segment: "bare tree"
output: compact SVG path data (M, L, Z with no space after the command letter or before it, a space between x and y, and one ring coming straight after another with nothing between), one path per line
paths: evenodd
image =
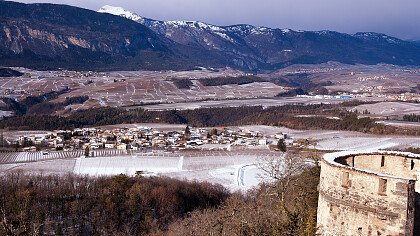
M263 158L258 162L258 167L263 172L260 177L268 181L276 184L277 193L282 201L284 200L284 195L286 191L289 187L294 176L301 173L302 171L315 164L316 164L316 160L312 159L298 151L292 150L294 151L289 150L288 152L284 153L279 153L279 155L275 157Z
M312 167L320 166L318 164L317 150L313 149L308 149L309 144L315 146L314 142L307 142L307 144L298 149L290 149L285 153L281 153L277 156L268 158L261 160L258 166L261 169L263 173L261 177L269 180L267 194L279 199L279 210L281 211L287 216L289 224L288 230L291 231L285 235L295 235L303 220L301 216L305 214L306 208L307 206L300 204L308 194L308 188L304 182L296 177Z

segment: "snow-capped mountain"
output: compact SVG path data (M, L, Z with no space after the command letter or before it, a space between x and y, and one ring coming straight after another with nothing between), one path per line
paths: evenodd
M135 13L126 10L120 7L106 5L98 10L98 12L107 13L124 17L142 24L155 31L155 32L180 43L191 42L185 39L189 36L196 36L200 35L199 31L206 31L207 34L211 34L216 37L226 40L232 43L240 43L237 37L238 35L243 37L251 35L272 35L281 31L282 34L295 33L305 33L305 31L295 31L288 29L275 29L264 27L257 27L250 25L218 26L197 21L160 21L142 17ZM368 40L385 40L391 43L405 43L402 40L382 34L371 32L364 32L351 35L357 38ZM340 33L327 30L315 31L315 34L326 36L341 35ZM222 49L213 44L211 40L203 38L202 40L207 46L211 46L216 49ZM197 42L197 39L193 39L192 42ZM181 34L176 31L182 31ZM178 34L183 37L177 37Z
M285 45L280 42L281 49L275 51L275 55L268 49L271 48L268 44L275 43L277 48L279 45L277 39L278 35L284 36L288 34L292 34L299 33L288 29L273 29L265 27L257 27L249 25L218 26L197 21L160 21L142 17L136 14L119 7L105 6L98 11L103 13L107 13L124 17L131 19L148 27L161 36L183 45L191 46L218 54L223 53L223 57L228 59L236 66L252 69L262 66L273 57L279 57L288 58L294 49L289 45Z
M142 18L136 14L126 10L120 7L116 7L108 5L105 5L98 10L98 12L103 13L107 13L115 15L124 17L132 20L135 21L141 22L141 20Z
M124 17L145 25L159 34L175 41L182 44L195 43L206 45L207 49L209 47L217 48L217 46L211 41L215 39L205 38L210 36L209 33L214 37L218 38L219 36L223 40L227 40L233 43L236 41L233 38L229 37L227 30L221 27L196 21L159 21L146 18L140 16L136 14L126 10L120 7L115 7L107 5L98 10L98 12L107 13ZM197 41L198 36L202 38ZM205 33L208 35L200 35Z
M239 25L222 27L197 21L160 21L142 17L132 12L126 10L120 7L115 7L107 5L99 9L98 12L107 13L124 17L133 20L146 26L153 30L159 34L182 44L189 44L191 43L198 44L207 48L212 48L218 50L224 49L223 47L219 47L218 40L225 41L235 44L241 43L241 39L238 36L242 37L251 34L270 34L274 30L266 27L257 27L250 25ZM280 31L285 34L292 31L288 29L284 29Z
M346 63L376 63L380 61L390 63L396 63L396 58L402 59L407 63L415 57L419 57L411 53L410 58L405 55L400 54L396 48L403 47L411 47L415 45L383 34L371 33L359 33L352 35L329 31L296 31L289 29L274 29L266 27L259 27L248 25L218 26L197 21L161 21L144 18L136 14L117 7L104 6L99 11L129 18L148 27L161 36L183 45L191 46L218 54L221 54L236 66L249 69L282 66L297 63L315 63L334 60ZM371 49L381 46L377 49L386 52L380 56L372 55Z
M0 66L23 66L46 69L63 68L93 70L122 70L149 69L158 70L165 69L178 70L195 68L196 66L217 68L227 66L245 70L272 70L293 64L314 64L332 61L354 64L371 64L384 63L400 65L420 65L420 47L417 43L403 41L383 34L373 33L344 34L332 31L296 31L288 29L276 29L246 25L218 26L196 21L160 21L146 18L118 7L104 6L97 12L72 6L49 4L26 4L0 0Z

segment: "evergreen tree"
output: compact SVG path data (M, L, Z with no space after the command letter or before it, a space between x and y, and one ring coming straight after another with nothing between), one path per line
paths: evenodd
M189 126L186 126L184 133L185 140L186 138L187 140L190 139L191 135L191 132Z
M282 152L286 152L286 148L287 150L286 145L284 139L279 139L277 144L277 148Z
M85 157L89 157L90 151L90 146L88 146L90 145L86 146L85 151Z
M0 147L4 147L5 142L4 141L4 137L3 130L0 130Z

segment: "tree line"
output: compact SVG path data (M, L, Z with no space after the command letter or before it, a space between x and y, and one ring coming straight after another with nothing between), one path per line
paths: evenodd
M191 80L189 79L184 78L178 79L179 78L175 78L171 79L171 80L178 89L190 89L193 84Z
M290 186L286 190L286 198L282 200L278 195L276 187L268 185L264 185L257 189L250 192L245 196L237 193L228 198L221 207L195 211L187 219L181 219L170 225L169 230L159 235L181 235L185 236L206 235L256 235L269 236L273 235L284 236L314 236L316 232L316 221L318 194L317 187L319 180L319 167L314 167L292 178Z
M247 84L255 82L268 82L268 80L262 78L257 76L251 75L242 75L244 76L233 77L227 76L229 77L219 77L205 78L199 79L199 82L205 86L219 86L232 84L241 85Z
M91 178L71 175L65 176L54 176L30 175L20 172L13 172L0 176L0 234L9 236L16 235L144 235L159 231L166 231L170 223L187 216L191 211L216 207L226 200L230 195L223 186L206 183L188 182L162 177L129 177L122 175L111 177Z
M404 115L403 118L404 121L415 122L420 122L420 115L414 114L406 114L408 115Z
M62 176L52 175L28 174L19 171L11 172L0 176L0 235L10 236L21 235L149 235L157 236L172 235L251 235L310 236L315 235L318 194L317 188L320 169L317 163L308 165L306 159L316 160L318 154L297 150L288 150L276 163L287 166L284 170L273 165L273 169L263 169L273 180L249 191L231 193L221 186L204 182L187 182L164 177L130 177L123 175L108 177L91 177L71 175Z
M363 118L358 118L357 114L353 112L349 112L334 105L322 104L316 105L287 105L279 107L264 108L262 107L206 108L187 110L149 111L141 109L129 110L117 108L98 108L74 112L67 116L43 115L25 115L6 118L0 121L0 129L21 130L38 130L71 129L81 127L128 123L157 123L186 124L198 127L208 127L246 125L262 125L283 126L295 129L314 129L343 130L364 132L382 134L403 133L403 130L375 123L375 120L367 117ZM338 119L331 119L330 116L338 117ZM315 116L312 114L320 114Z

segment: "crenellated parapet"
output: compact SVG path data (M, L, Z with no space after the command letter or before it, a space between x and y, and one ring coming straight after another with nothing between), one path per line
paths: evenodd
M319 196L317 222L319 236L320 235L413 235L416 203L416 182L420 169L420 155L401 152L388 152L379 151L375 152L343 152L326 154L323 158L321 164L321 174L319 188Z

